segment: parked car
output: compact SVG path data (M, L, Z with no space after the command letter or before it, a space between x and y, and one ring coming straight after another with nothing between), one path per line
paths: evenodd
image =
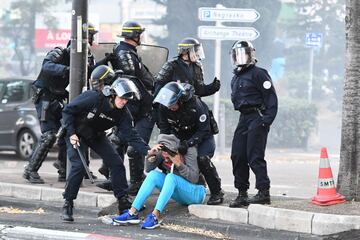
M41 136L40 126L34 104L31 100L32 93L31 84L33 81L32 79L12 78L0 79L0 150L14 150L20 158L25 159L27 158L32 154L33 150Z

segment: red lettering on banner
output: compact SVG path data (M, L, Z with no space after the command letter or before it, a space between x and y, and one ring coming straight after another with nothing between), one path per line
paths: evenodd
M71 36L71 30L65 29L52 30L46 29L36 29L35 34L35 48L40 49L45 49L52 48L56 46L66 46Z

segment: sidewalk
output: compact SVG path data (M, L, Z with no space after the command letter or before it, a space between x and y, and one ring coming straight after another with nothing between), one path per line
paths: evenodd
M257 226L268 229L282 230L319 235L325 235L347 231L354 229L360 229L360 218L358 211L360 204L356 203L347 203L329 207L320 207L310 204L308 200L303 200L279 196L272 198L272 205L268 206L256 205L251 205L247 208L232 209L228 207L229 201L237 195L227 191L226 200L223 205L219 206L195 205L189 206L189 212L197 217L209 219L218 219L226 221L230 223L243 223ZM26 162L11 160L7 161L0 161L0 196L14 197L14 198L56 202L63 203L62 194L65 183L57 183L57 174L52 164L54 160L47 160L40 170L40 174L44 179L46 183L41 185L35 185L27 183L22 177L23 167ZM116 201L112 193L98 188L86 180L81 188L77 199L74 204L79 207L85 207L90 206L99 208L103 208L110 205ZM93 170L100 166L101 160L95 160L90 163L91 168L100 179L105 178Z

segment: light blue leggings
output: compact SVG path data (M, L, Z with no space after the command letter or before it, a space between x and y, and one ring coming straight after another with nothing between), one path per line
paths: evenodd
M199 204L203 202L205 198L206 192L205 187L201 185L197 185L192 183L181 177L172 173L167 174L154 170L152 170L147 176L142 184L136 197L132 205L135 209L139 210L147 199L152 193L155 188L160 189L160 194L156 204L155 209L162 213L166 205L171 198L177 202L184 205Z

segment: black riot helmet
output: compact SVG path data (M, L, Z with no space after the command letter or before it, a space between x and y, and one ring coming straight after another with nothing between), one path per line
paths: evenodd
M183 84L176 82L170 82L166 84L166 85L162 87L153 102L155 103L159 103L165 107L169 107L179 102L180 103L186 98L187 94Z
M178 45L178 54L181 55L188 54L188 57L191 62L195 62L200 60L205 59L205 56L202 45L198 40L194 38L188 37L189 38L184 38Z
M111 86L105 86L103 90L102 91L105 96L113 96L111 97L119 96L117 97L128 99L128 100L136 98L136 99L140 99L140 95L139 91L136 86L133 82L126 78L117 78L112 84Z
M256 62L255 53L255 49L250 41L241 41L239 40L234 43L232 47L230 52L232 64L236 66L241 66L239 67L255 64Z
M140 38L141 34L146 30L137 22L133 21L128 21L123 24L122 29L121 35L117 35L126 38L131 39L140 44Z
M88 23L88 42L90 45L91 46L93 45L94 39L94 35L98 33L98 30L96 30L94 25L92 23Z
M90 77L90 85L91 89L101 91L104 87L104 85L111 85L113 82L115 77L115 73L114 72L109 66L105 65L100 65L93 70Z

